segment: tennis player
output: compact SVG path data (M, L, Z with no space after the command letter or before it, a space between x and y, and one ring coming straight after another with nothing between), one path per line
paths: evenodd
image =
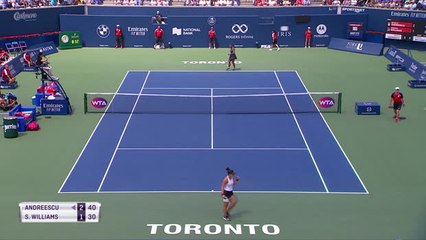
M305 48L309 48L311 47L311 43L312 33L310 28L309 26L305 32Z
M400 120L400 111L403 104L404 106L404 102L403 95L400 91L400 89L399 87L395 87L394 91L391 95L390 104L389 102L389 107L393 107L394 115L393 117L396 123L397 122ZM392 104L393 102L393 106Z
M235 173L234 170L230 169L231 168L226 168L227 176L223 179L221 187L221 193L223 201L223 215L224 213L223 219L226 221L230 221L230 210L236 205L237 201L237 200L233 192L233 186L237 184L238 183L240 178L238 176L234 177Z
M231 66L232 63L233 69L234 71L235 69L235 60L237 59L235 46L231 44L230 46L228 62L228 68L225 70L229 70Z

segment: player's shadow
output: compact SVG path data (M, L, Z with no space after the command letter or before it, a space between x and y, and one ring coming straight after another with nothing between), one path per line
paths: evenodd
M233 213L231 213L231 217L234 218L239 218L243 216L243 215L248 213L251 211L243 210L241 211L236 211Z

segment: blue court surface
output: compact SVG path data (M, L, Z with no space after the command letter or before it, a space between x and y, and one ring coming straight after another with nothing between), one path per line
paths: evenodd
M105 112L59 191L64 193L99 192L200 192L218 191L227 166L235 170L242 179L235 190L242 192L358 193L363 195L368 192L322 115L317 109L305 86L296 71L240 71L214 72L128 71L108 109L121 109L121 113ZM308 108L310 113L303 112L301 108Z

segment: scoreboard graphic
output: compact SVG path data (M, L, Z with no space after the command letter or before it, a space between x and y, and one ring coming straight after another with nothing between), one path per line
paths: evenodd
M22 223L47 223L52 222L73 223L83 223L87 222L92 223L98 223L100 216L100 210L101 204L97 202L23 202L19 204L20 214L20 219Z
M426 42L426 21L424 20L394 19L387 19L387 26L385 36L386 40L387 39L418 42Z

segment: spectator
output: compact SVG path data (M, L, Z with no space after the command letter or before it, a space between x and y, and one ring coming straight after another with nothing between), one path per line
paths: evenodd
M9 3L8 0L1 0L0 3L0 7L1 9L5 9L9 7Z
M0 52L0 64L4 64L3 63L8 61L10 58L9 54L8 53L8 52L3 49L1 49Z
M12 74L11 72L8 64L6 64L3 69L1 73L2 75L2 83L8 84L12 84L16 82L16 77L12 76Z
M5 111L11 110L17 103L17 98L15 94L14 93L10 93L4 94L4 95L0 93L0 108Z
M165 48L164 46L164 42L163 39L164 33L163 29L159 26L157 26L157 28L154 32L155 40L154 49Z

